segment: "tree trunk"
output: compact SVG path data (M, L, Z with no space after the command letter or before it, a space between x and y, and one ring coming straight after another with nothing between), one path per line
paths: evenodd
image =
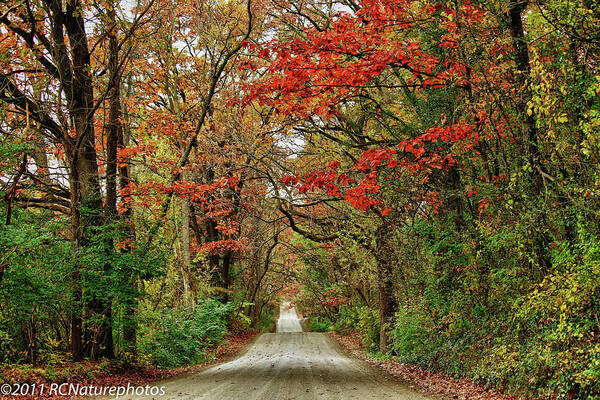
M521 85L523 91L517 102L518 111L523 122L525 149L527 155L533 171L534 188L537 193L541 192L543 188L543 179L538 169L542 168L540 152L538 141L537 129L535 115L532 113L528 113L528 104L531 99L531 92L529 87L531 70L528 46L526 42L522 19L522 14L529 2L528 0L509 0L509 9L508 14L510 31L515 51L516 73L516 82Z
M109 104L109 116L107 126L106 151L106 196L105 209L107 216L111 219L117 215L117 152L118 140L121 128L120 81L118 67L118 44L115 30L113 29L109 35L109 74L111 82L108 83L111 85L108 98ZM114 25L114 15L112 21ZM111 13L114 13L114 8Z
M121 129L120 82L118 60L118 43L115 29L112 29L116 19L114 7L109 7L108 14L110 28L109 39L109 63L108 67L109 79L109 92L108 96L109 108L109 114L107 126L106 147L106 195L104 207L104 214L108 223L114 222L117 217L117 149L119 133ZM90 309L103 316L98 330L98 334L92 342L92 347L90 352L91 358L95 359L97 355L112 358L114 357L114 344L112 332L112 298L106 299L93 299L90 304ZM112 253L114 249L114 244L110 238L106 244L108 253ZM104 269L105 275L109 275L112 267L109 263Z
M224 255L222 261L220 274L221 278L222 288L224 289L223 294L223 302L225 303L229 301L230 276L230 272L232 259L232 251L227 251Z
M251 306L252 322L252 326L257 328L260 321L260 311L257 310L262 310L262 304L259 308L257 301L258 294L261 288L262 282L269 270L270 266L270 262L272 253L279 243L279 234L276 234L273 239L273 243L268 249L266 253L263 265L263 268L258 277L258 272L257 270L256 278L253 289L252 294L250 298L250 303L255 304Z
M394 256L393 247L390 241L390 235L391 233L389 225L381 224L376 232L376 246L375 253L377 264L377 269L379 296L380 342L379 344L380 352L384 354L389 351L389 336L388 332L392 323L398 308L398 304L393 292L393 260Z
M531 70L528 46L526 42L522 19L522 14L530 2L526 0L509 0L509 9L508 14L510 31L516 53L515 58L517 69L517 82L522 85L522 94L517 102L518 110L523 122L524 130L525 149L532 169L531 176L532 183L530 192L533 198L540 195L544 189L544 179L543 174L547 172L543 162L538 140L538 134L535 113L528 113L528 104L531 100L532 96L530 88ZM551 269L551 263L548 251L548 245L551 241L548 234L542 231L538 232L534 240L538 262L542 275ZM547 217L545 207L541 211L542 226L547 226Z
M71 326L70 339L70 351L74 360L80 360L82 357L82 338L83 334L82 323L82 312L83 308L82 301L81 273L79 264L75 263L73 270L71 274L71 279L73 283L73 296L74 308L71 315L70 328ZM81 241L80 225L79 200L80 195L78 181L77 166L73 162L70 167L71 217L71 231L74 251L76 252L78 245Z
M138 278L135 271L131 270L129 276L129 284L133 293L126 302L124 306L123 339L123 350L131 355L134 360L137 358L137 319L136 312L137 306ZM128 204L127 199L122 198L125 209L122 213L122 218L126 225L130 239L134 241L136 237L134 225L131 221L132 211ZM130 181L131 173L130 168L126 163L118 167L119 179L119 186L122 190ZM126 123L121 125L118 131L118 147L123 148L129 144L129 125L126 119Z
M90 228L102 226L102 203L96 159L94 131L94 117L95 109L90 54L84 19L84 6L80 0L72 0L67 2L53 1L41 4L27 2L27 11L21 16L26 25L47 27L46 29L29 32L13 25L3 16L2 25L24 39L23 44L35 54L39 54L38 44L42 42L45 49L38 68L34 68L36 76L43 69L50 78L58 80L58 84L52 84L49 89L60 88L57 98L67 112L66 117L61 109L48 113L11 82L9 75L0 74L0 84L3 99L36 120L56 143L64 146L69 170L71 209L71 229L74 251L77 258L77 250L84 248L89 244ZM70 347L74 359L81 359L83 348L83 316L82 291L83 266L76 261L71 274L74 306L70 326L71 334ZM108 334L103 345L109 352L112 348L112 336ZM106 315L102 324L110 327L110 315Z
M68 33L72 57L72 96L69 100L69 112L75 128L76 138L71 149L71 176L72 206L74 213L72 227L77 247L85 247L89 242L89 227L98 227L102 225L102 203L95 146L94 125L93 113L94 105L93 84L90 72L90 55L83 17L79 2L68 2L64 15L60 10L55 10L56 18L64 18L64 25ZM88 330L86 337L98 337L98 355L110 357L114 354L111 327L111 314L104 304L91 304L90 310L99 314L101 320L97 336ZM75 316L72 326L72 349L74 358L81 358L81 314ZM76 300L81 301L80 271L78 266L74 270L75 286L78 293Z
M188 306L193 306L193 304L190 287L191 285L191 251L190 247L191 243L190 236L190 212L189 199L183 197L181 201L182 225L181 229L182 233L182 261L181 270L184 294L183 297L183 303ZM186 174L184 172L184 180Z

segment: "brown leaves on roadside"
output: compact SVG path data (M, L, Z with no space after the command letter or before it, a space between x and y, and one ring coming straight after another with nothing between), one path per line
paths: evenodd
M407 383L412 388L438 396L444 399L469 400L524 400L518 397L506 395L492 389L487 389L467 379L456 379L442 373L430 371L420 366L392 360L383 360L375 359L366 352L356 332L346 335L330 332L330 334L343 348L354 356L387 373Z
M95 362L87 361L67 364L61 367L46 368L42 367L34 368L11 367L0 370L0 384L36 384L39 389L40 385L45 385L44 396L38 394L17 396L19 400L55 399L68 400L73 400L78 398L73 396L49 396L49 388L52 383L62 384L66 382L78 384L82 386L91 385L98 387L127 386L143 386L152 382L185 373L197 371L209 365L215 364L237 353L251 341L257 334L256 332L246 332L240 334L225 336L226 341L221 345L209 349L207 356L210 360L198 365L168 370L148 367L140 368L131 367L127 370L117 361L101 361ZM15 396L6 396L0 395L0 400L13 400Z

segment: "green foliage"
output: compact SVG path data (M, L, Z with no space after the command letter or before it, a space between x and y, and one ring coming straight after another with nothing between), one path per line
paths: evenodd
M0 359L0 363L2 363L10 361L11 356L15 348L13 342L13 338L9 332L7 328L3 327L4 328L0 328L0 355L3 357Z
M0 249L5 270L0 288L0 333L3 337L0 346L0 359L13 362L25 361L34 362L38 351L51 351L56 350L48 340L49 336L57 332L65 338L68 329L64 315L72 310L73 304L69 282L74 257L71 244L63 235L67 222L63 219L52 218L47 214L20 213L17 209L13 217L13 225L1 225L0 230Z
M173 309L167 308L153 315L146 316L148 322L141 327L139 342L139 351L141 355L149 357L156 366L170 368L198 364L206 359L206 349L222 342L224 336L227 332L227 321L232 307L230 303L223 304L215 300L202 300L193 308Z
M359 322L359 310L363 308L357 304L350 304L345 306L340 307L334 326L335 331L342 334L350 333L356 329Z
M258 327L260 332L273 332L276 328L276 318L278 307L273 305L268 304L263 307L259 319Z
M70 221L45 212L37 213L15 209L11 225L0 225L0 248L5 269L0 287L0 335L3 339L0 343L0 361L42 363L49 365L59 365L68 359L69 315L74 312L78 312L80 304L86 304L92 299L99 299L113 306L113 327L116 333L126 322L123 316L125 305L134 306L143 294L131 284L133 276L148 278L161 274L164 263L164 253L157 250L142 252L137 243L127 242L131 246L126 249L113 246L129 237L127 230L118 222L104 224L94 228L88 244L75 249L70 240ZM72 276L76 260L81 267L82 302L77 304L74 299ZM86 322L86 327L91 327L100 320L94 314Z
M409 308L403 308L398 313L392 332L392 349L394 353L399 355L402 360L406 362L428 364L433 356L435 348L440 345L439 340L433 335L431 330L427 328L427 324L430 320L427 316L415 309Z
M48 338L45 346L40 349L39 354L39 362L49 368L59 368L67 364L71 356L63 350L62 344L59 340L52 338Z
M310 319L310 330L314 332L328 332L332 330L333 326L332 322L325 318L316 316L311 318Z
M576 388L586 398L600 392L600 348L595 339L600 329L598 318L600 311L600 247L597 239L584 229L580 229L578 246L570 249L567 243L560 243L554 255L555 271L544 278L542 282L533 286L528 296L522 299L516 307L515 324L521 334L537 332L538 336L531 338L513 352L521 365L542 372L536 380L536 384L550 387L556 393L564 394Z
M378 310L372 309L366 306L360 306L357 311L357 322L356 327L360 333L360 338L370 351L377 351L379 347L379 340L380 330Z
M490 224L478 224L477 229L486 240L480 242L476 252L465 245L461 251L454 250L456 241L464 241L462 237L445 235L439 239L434 232L443 232L442 221L418 223L411 232L424 244L422 258L430 266L420 271L405 270L407 298L397 314L392 333L392 351L403 362L415 362L459 376L469 376L485 384L504 388L513 393L569 397L576 393L581 399L596 399L599 388L599 368L597 334L600 330L597 317L600 312L600 250L598 236L592 232L590 222L579 218L576 242L556 240L549 249L551 270L542 273L532 225L526 222L535 211L521 214L521 220L514 225L501 227ZM427 225L439 227L428 230Z
M23 152L30 151L33 149L32 145L28 143L5 141L2 143L0 143L0 159L14 158L18 158Z

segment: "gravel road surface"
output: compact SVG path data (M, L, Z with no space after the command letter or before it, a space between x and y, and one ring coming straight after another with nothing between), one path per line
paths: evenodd
M231 400L235 399L250 400L286 400L329 399L333 400L358 399L372 399L431 400L432 398L418 393L370 368L367 364L344 355L336 343L325 333L306 333L302 331L295 308L286 303L281 306L276 333L264 333L237 359L208 368L198 373L178 377L162 382L156 382L153 386L164 386L166 395L162 396L125 396L118 399L182 399Z

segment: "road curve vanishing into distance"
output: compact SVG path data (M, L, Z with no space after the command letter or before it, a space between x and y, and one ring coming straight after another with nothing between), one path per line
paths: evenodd
M433 398L414 391L402 384L376 371L363 362L344 355L337 344L326 333L313 333L303 332L295 308L285 302L281 307L276 333L264 333L240 356L232 361L212 366L200 372L174 378L152 384L156 386L164 386L165 396L126 396L118 398L135 400L148 399L190 399L223 400L227 399L256 400L357 399L379 399L424 400Z

